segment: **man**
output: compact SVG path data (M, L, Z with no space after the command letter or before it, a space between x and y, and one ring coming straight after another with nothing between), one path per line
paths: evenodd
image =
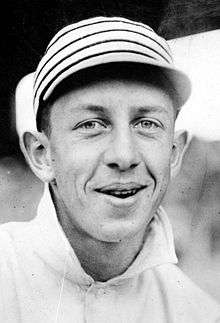
M177 261L174 250L172 231L167 217L160 205L170 179L179 169L184 142L185 133L174 134L174 122L179 109L189 96L190 89L188 77L174 68L169 49L165 41L148 26L122 18L97 17L65 27L52 39L35 73L34 92L34 108L38 131L24 133L24 144L28 161L33 171L45 184L45 190L35 219L30 222L5 224L1 228L1 317L3 322L204 322L216 322L220 315L220 308L213 300L191 282L175 265Z

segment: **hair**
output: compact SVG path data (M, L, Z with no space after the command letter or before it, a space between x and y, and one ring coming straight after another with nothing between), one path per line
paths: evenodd
M108 63L106 64L88 68L75 73L61 82L52 93L50 97L44 102L40 101L40 102L37 114L37 127L38 131L43 132L49 137L51 133L51 127L50 118L52 105L57 99L70 91L101 80L112 80L116 79L121 80L131 80L145 82L165 90L172 99L175 113L174 117L176 118L178 114L178 96L172 84L163 71L156 66L152 66L148 65L143 68L143 64L120 62L122 63Z

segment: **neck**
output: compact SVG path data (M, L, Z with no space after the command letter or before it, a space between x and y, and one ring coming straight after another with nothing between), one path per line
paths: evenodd
M87 235L76 230L73 226L69 226L67 221L61 220L61 225L84 270L89 275L96 281L106 281L119 275L125 272L135 259L139 252L142 246L143 239L143 235L136 237L131 240L122 241L113 243L100 241L93 238Z
M120 242L107 242L98 240L76 228L72 222L70 217L62 210L62 208L54 195L53 197L59 221L70 244L79 260L82 267L88 275L89 275L96 281L106 281L119 275L125 272L135 259L142 247L145 236L145 230L135 235L131 238Z

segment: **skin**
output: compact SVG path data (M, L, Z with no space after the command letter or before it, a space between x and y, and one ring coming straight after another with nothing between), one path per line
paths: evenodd
M174 136L174 127L175 115L172 101L168 94L162 89L140 81L110 80L103 80L71 91L60 97L52 104L50 117L51 132L49 137L44 134L30 134L26 137L31 166L37 176L43 180L52 183L53 196L59 220L69 241L77 255L84 269L96 280L104 281L114 277L124 272L136 257L142 246L148 225L159 205L165 193L171 174L178 165L180 159L181 151L178 147L178 140ZM121 189L142 188L133 196L123 200L96 190L110 188L114 190Z

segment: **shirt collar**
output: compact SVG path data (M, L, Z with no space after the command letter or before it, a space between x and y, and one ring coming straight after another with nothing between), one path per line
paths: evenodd
M89 285L94 282L92 278L85 273L61 226L57 218L56 212L50 193L48 185L45 185L44 193L38 207L37 216L32 222L39 235L35 238L35 243L37 247L39 257L43 258L50 268L63 275L65 274L65 278L69 279L81 285ZM177 259L175 254L172 230L169 220L164 210L160 207L149 225L149 227L143 247L133 263L123 274L110 280L105 283L112 284L116 284L123 280L139 274L143 271L165 263L177 263Z

